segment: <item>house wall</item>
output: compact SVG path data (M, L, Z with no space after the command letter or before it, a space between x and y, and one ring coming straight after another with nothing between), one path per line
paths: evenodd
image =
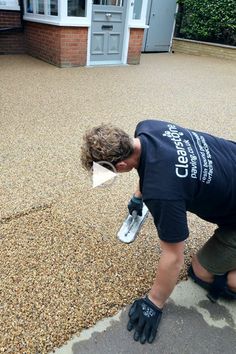
M21 27L21 23L20 12L18 11L14 11L0 10L0 54L20 54L25 52L24 34L22 30L3 31L3 29L15 27Z
M33 22L28 21L24 21L24 30L17 30L6 32L0 31L0 54L16 54L27 53L33 56L60 67L85 66L87 61L87 51L88 31L88 27L69 27L52 25ZM142 45L144 30L137 28L131 28L129 42L127 64L139 64L140 60ZM21 27L20 11L12 11L0 10L0 28Z
M88 29L85 27L65 27L29 22L25 22L25 31L26 49L28 54L60 67L82 66L86 65L87 53L87 43Z
M139 64L141 55L142 45L144 33L144 29L132 28L131 27L130 32L129 47L128 52L128 56L127 63L132 65Z
M217 58L233 60L236 60L236 47L229 46L212 43L196 41L177 38L174 38L173 41L172 51L180 53L190 54L193 55L212 56Z

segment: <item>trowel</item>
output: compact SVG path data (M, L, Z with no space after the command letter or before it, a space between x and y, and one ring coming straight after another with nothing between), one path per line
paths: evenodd
M142 216L139 216L135 210L132 213L132 215L129 214L128 216L121 227L117 235L119 240L125 243L129 243L133 242L136 238L141 227L145 220L148 215L148 210L147 206L143 203Z

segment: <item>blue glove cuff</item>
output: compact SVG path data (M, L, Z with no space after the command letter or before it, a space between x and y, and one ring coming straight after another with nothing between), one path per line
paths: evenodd
M133 194L132 200L133 202L138 204L141 203L142 203L142 198L137 197L134 195Z
M157 311L162 313L162 309L160 308L156 305L149 299L148 295L145 296L145 300L148 304L148 305L152 307Z

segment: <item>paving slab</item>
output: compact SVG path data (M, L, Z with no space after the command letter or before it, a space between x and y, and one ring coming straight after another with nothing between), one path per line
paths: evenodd
M129 307L126 307L113 317L100 321L92 328L82 331L79 336L75 336L69 342L59 349L55 350L55 354L142 354L152 354L156 353L165 354L223 354L234 354L236 346L236 301L219 301L215 304L211 303L206 296L206 292L200 288L190 280L177 284L164 310L162 320L154 343L143 345L133 340L131 333L126 330Z

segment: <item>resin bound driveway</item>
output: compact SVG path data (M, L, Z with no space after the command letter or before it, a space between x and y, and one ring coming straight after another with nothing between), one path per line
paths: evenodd
M117 241L116 234L127 213L126 206L137 180L135 173L120 175L109 189L91 189L91 177L82 170L79 159L82 136L85 130L102 122L116 124L132 135L136 125L141 119L158 118L234 140L236 136L236 71L235 62L211 58L172 54L147 54L141 56L141 64L136 66L60 69L28 56L0 56L0 180L1 290L0 325L3 331L2 351L8 353L46 353L58 348L84 329L95 325L98 321L116 314L131 303L135 297L142 295L150 288L160 252L158 240L151 218L147 219L137 240L129 247ZM205 294L195 288L188 288L189 282L180 282L166 309L159 335L159 341L153 346L138 346L124 330L127 314L123 312L117 321L105 332L91 336L92 340L78 342L77 338L65 353L161 353L235 353L235 306L224 302L214 306L206 302ZM186 270L192 255L212 233L214 227L189 214L189 224L191 235L187 243L185 266L180 276L181 281L186 279Z

